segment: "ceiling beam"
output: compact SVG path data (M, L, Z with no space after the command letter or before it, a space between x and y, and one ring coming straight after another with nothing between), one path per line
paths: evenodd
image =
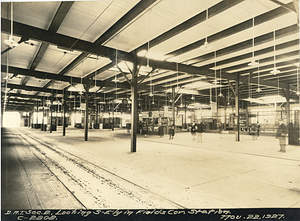
M86 41L64 35L56 33L51 33L50 31L24 24L15 21L13 22L14 28L14 36L25 36L33 40L45 42L54 45L69 49L70 51L71 49L75 50L105 57L114 59L116 53L115 49L100 45L99 45ZM9 34L10 32L10 19L1 18L1 28L2 32ZM118 50L118 59L128 61L132 61L132 54Z
M7 96L10 97L15 97L24 98L29 99L27 98L31 99L35 99L42 100L44 96L31 95L27 94L11 93L7 93Z
M14 22L14 34L20 36L24 35L34 40L41 41L60 46L67 48L72 48L76 50L87 52L91 54L99 55L105 57L111 58L111 61L115 59L116 50L111 48L91 43L86 41L80 40L67 36L55 33L50 33L49 31L30 26L22 23ZM160 61L149 59L149 65L155 68L168 70L177 71L177 62ZM186 65L178 62L178 71L186 72L192 74L200 74L203 69L193 66ZM118 59L126 61L132 62L133 55L129 53L118 50ZM10 20L2 18L1 20L2 22L1 29L3 32L10 33ZM147 62L145 58L140 64L146 66ZM57 77L60 76L56 74ZM59 77L64 77L63 75Z
M293 4L292 5L290 4L285 4L280 1L276 0L269 0L273 2L274 2L274 3L279 5L288 10L294 12L296 12L295 8Z
M74 3L74 1L67 1L65 2L61 2L61 3L48 29L49 32L56 33L64 19L68 12L71 8ZM38 50L38 51L33 60L29 68L31 70L35 70L45 53L48 48L49 44L50 43L45 43L43 42ZM29 79L29 77L26 77L22 79L22 85L26 85Z
M280 54L275 56L277 62L276 63L276 67L277 65L278 69L282 62L278 62L278 60L283 59L289 57L294 57L298 55L299 55L299 50L295 50L297 51L286 52L288 53ZM264 66L263 67L264 63L268 63L270 62L274 63L274 56L269 56L271 57L266 57L262 59L259 60L260 66L260 71L262 71L265 69L267 69L274 66L274 64L270 65ZM230 71L245 68L249 68L249 65L248 65L250 61L248 61L246 62L241 64L226 68L222 69L222 70L227 72ZM249 72L254 71L257 71L257 67L252 68L246 70ZM232 73L241 73L238 71L236 71Z
M39 87L27 86L23 85L13 84L8 83L7 86L7 88L17 89L20 90L33 91L42 92L49 93L53 93L53 89L48 89ZM60 89L59 91L61 91Z
M151 5L157 1L158 0L150 0L146 1L141 1L128 12L112 26L93 43L101 45L102 44L113 36L121 30L128 24L132 22L137 17L142 13ZM57 74L62 75L63 75L74 69L79 64L90 55L90 53L84 52L83 52L61 71ZM101 68L96 71L96 75L114 66L113 62ZM91 77L89 76L95 74L93 73L92 73L84 78L88 78ZM47 87L52 83L50 81L49 83L44 86Z
M149 42L150 47L153 47L177 35L201 23L205 21L206 19L206 11L203 11L184 22L169 30L153 39ZM208 9L208 17L210 18L244 1L245 0L224 0ZM147 50L148 46L148 42L143 45L139 47L136 51ZM203 41L202 45L205 42Z
M67 76L54 74L45 72L31 70L25 69L9 66L8 68L8 72L17 74L21 75L34 77L40 79L45 79L61 81L71 83L75 83L79 84L83 83L85 84L87 80L91 80L89 79L83 79L76 77ZM96 86L105 87L115 87L115 83L101 81L97 80L96 82ZM127 83L119 83L117 87L129 89L130 85ZM1 65L1 70L2 72L6 72L6 65Z
M157 0L149 0L145 1L141 1L137 4L123 16L103 34L94 42L97 44L102 44L112 38L121 31L134 21L135 19L147 10L148 10L148 8L156 2L160 2Z
M253 47L251 39L227 47L216 51L217 58L218 57L239 51L245 49ZM297 33L297 26L296 24L277 30L275 33L277 39ZM237 61L252 57L252 52L249 53L216 62L216 66L218 66ZM262 43L273 41L274 37L273 32L271 32L266 34L259 36L255 38L255 45L258 45ZM196 60L191 64L195 65L197 64L201 65L201 62L208 60L214 59L214 52L200 56L188 60L191 61ZM276 45L276 50L280 50L286 48L300 44L298 39ZM265 48L260 50L254 51L255 56L257 56L273 51L275 47L271 47ZM211 68L215 66L214 60L212 63L200 67L203 68Z
M249 20L240 23L234 26L228 28L224 30L212 35L207 37L208 42L211 42L216 41L240 32L248 29L252 28L253 24L252 23L252 19L247 19ZM280 7L273 10L257 16L254 19L254 25L256 26L263 23L267 22L273 19L283 15L289 12L287 9ZM199 48L204 43L205 39L200 40L193 43L171 52L167 54L167 56L172 57L177 56L195 49ZM292 3L288 4L292 6ZM252 44L252 39L251 41L251 46Z

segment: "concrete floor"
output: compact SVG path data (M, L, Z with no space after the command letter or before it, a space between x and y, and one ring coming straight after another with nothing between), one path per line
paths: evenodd
M278 140L273 137L259 137L254 141L251 136L241 136L241 142L235 142L235 136L230 134L216 134L204 133L202 144L193 139L189 132L176 133L173 140L169 140L167 135L161 138L154 135L146 137L138 135L137 153L130 153L130 134L125 130L118 129L114 131L104 130L89 130L89 136L88 141L84 141L84 129L67 128L66 136L62 136L62 127L51 133L29 128L17 128L4 130L19 147L2 142L2 162L2 209L20 209L20 206L12 205L12 195L15 199L26 199L30 202L30 194L37 194L40 201L35 203L34 196L31 203L21 205L31 209L44 208L50 209L65 208L93 208L139 208L158 208L295 208L300 208L300 146L287 146L287 153L278 152L279 148ZM54 206L47 202L51 196L46 196L42 194L44 188L50 188L44 185L32 184L35 188L41 190L32 191L25 187L27 182L32 182L40 177L52 180L52 186L54 194L59 192L61 203ZM24 145L26 136L38 139L57 151L48 152L32 140L27 139L30 144ZM63 154L68 155L68 162L81 161L80 166L68 165L58 157ZM111 181L102 186L95 183L96 174ZM76 178L77 184L84 185L84 189L78 187L70 182L70 174ZM63 177L67 172L59 172L59 168L63 168L69 173L69 178ZM13 187L19 185L25 186L16 192ZM99 196L95 194L102 188L106 189ZM93 171L93 176L86 175L84 171ZM35 156L33 165L31 161L30 154ZM75 192L74 196L68 193L68 189ZM16 165L19 169L6 169ZM30 150L30 145L36 147L34 151ZM123 200L124 204L114 202ZM43 161L44 165L40 166L39 161ZM37 150L44 154L38 155ZM12 177L8 181L5 177ZM10 182L4 186L3 182ZM112 184L117 188L111 188ZM123 194L124 198L119 197Z

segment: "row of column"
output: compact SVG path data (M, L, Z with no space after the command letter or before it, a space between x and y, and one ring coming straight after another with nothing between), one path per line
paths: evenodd
M136 138L137 140L138 117L138 85L137 78L138 74L137 61L136 55L135 57L134 64L132 73L131 88L132 99L131 118L131 145L130 152L137 152L137 145ZM241 75L237 74L234 95L235 93L235 110L236 116L235 114L236 120L236 136L235 140L240 142L240 134L239 99L239 90L240 76ZM86 81L85 86L85 99L86 105L85 105L84 130L84 140L87 141L88 139L88 109L89 97L90 81ZM67 99L66 94L66 90L64 90L63 101L63 137L66 133L66 111L67 107L66 102ZM172 119L175 129L175 86L172 89ZM286 96L287 100L286 106L287 112L287 119L290 123L290 115L289 111L290 107L289 100L289 84L287 87L287 92ZM52 111L53 99L51 95L50 121L50 134L52 131Z

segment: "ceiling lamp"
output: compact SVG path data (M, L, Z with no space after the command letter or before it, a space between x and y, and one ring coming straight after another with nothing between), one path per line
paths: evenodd
M212 48L211 44L210 46L207 40L207 36L206 39L203 45L201 46L200 47L201 50L207 51L212 49Z
M260 71L258 66L258 87L256 91L258 92L258 93L262 91L260 87L260 75L259 77Z
M115 78L111 81L116 83L121 81L117 78L117 75L115 75Z
M297 90L296 95L299 96L300 96L299 85L299 75L298 66L297 68Z
M148 40L147 46L148 44L148 49L146 54L147 58L147 66L143 69L144 71L149 73L150 71L151 73L152 69L149 65L149 47L150 49L149 44L150 44Z
M253 58L249 64L247 65L252 66L258 66L259 64L260 63L256 62L254 58Z
M147 72L151 72L152 69L153 68L149 67L149 56L150 42L149 43L150 39L150 27L151 29L150 22L150 11L152 10L149 10L148 17L148 23L149 21L148 25L149 29L148 27L148 39L147 48L147 52L145 56L147 57L147 65L145 71Z
M249 72L248 81L249 85L248 83L249 94L248 101L249 99L250 103L252 103L251 98L252 100L251 95L251 81L250 83L251 79L250 73Z
M214 52L215 58L215 71L214 69L215 75L215 82L214 80L215 87L215 91L216 101L216 103L218 99L217 98L217 78L216 69L217 71L216 66L217 68L216 63L216 51Z
M8 40L4 40L4 42L8 47L13 48L20 45L19 44L19 43L15 41L14 42L13 35L13 2L11 2L11 33Z
M252 66L257 66L259 63L255 61L254 54L254 0L253 1L253 10L252 8L253 12L252 25L252 59L250 63L247 65Z
M211 44L210 46L207 40L207 32L208 24L207 26L208 14L208 8L206 11L206 35L204 44L201 46L200 47L201 50L207 51L212 49L212 48Z
M152 74L150 72L150 91L149 96L152 97L153 96L152 89L152 77L151 79Z
M194 94L193 96L192 94L191 100L195 100Z
M230 99L229 92L230 82L228 79L228 85L227 98L228 98L227 102L227 106L231 105L230 104Z
M97 76L97 65L98 55L96 58L95 73L95 78L94 76L95 83L94 87L90 88L90 90L88 91L93 92L97 92L100 87L97 87L96 74Z
M178 106L181 108L183 108L182 97L182 93L181 96L181 104Z
M275 33L275 29L273 34L274 38L274 56L273 54L274 58L274 67L270 73L274 75L278 74L279 72L280 74L280 69L279 71L276 67L276 63L275 48L275 36L276 38Z
M221 68L220 70L220 94L217 96L222 97L223 97L222 91L221 78Z
M280 70L279 70L275 67L274 67L270 73L274 75L275 75L281 72ZM275 64L273 65L275 66Z
M262 90L259 86L256 91L258 92L258 93L262 91Z

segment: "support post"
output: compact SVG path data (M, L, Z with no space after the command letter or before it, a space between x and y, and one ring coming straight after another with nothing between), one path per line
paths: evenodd
M187 128L187 106L186 99L184 99L184 103L185 115L185 124Z
M50 106L50 133L52 133L53 123L52 125L53 121L52 123L53 119L52 113L53 111L53 95L51 95L51 99L50 103L51 101Z
M63 136L65 136L66 132L66 108L67 110L66 101L67 98L66 93L66 89L64 89L63 92L64 93L63 96Z
M112 127L111 125L112 129L111 127L112 131L114 131L114 110L115 106L114 108L115 104L114 106L114 101L112 101Z
M84 125L85 133L84 138L85 136L85 141L89 140L88 139L88 114L89 98L89 94L90 82L88 79L87 82L85 86L85 99L86 105L85 110Z
M3 119L4 109L2 104L1 106L1 127L3 127L3 121L4 117Z
M137 77L138 73L137 66L137 56L135 51L134 57L133 68L132 80L131 89L132 101L131 116L132 114L131 121L131 152L136 152L136 143L138 119L137 104L138 106L137 91L138 90L137 83Z
M174 127L174 135L175 133L175 87L172 87L172 119Z
M224 122L223 129L226 130L227 130L226 122L227 116L227 101L226 103L227 98L226 100L227 97L225 95L224 100Z
M45 111L44 104L45 106L44 102L44 98L42 101L42 108L43 106L42 113L42 121L41 130L44 131L45 131L44 122L45 124L44 119L45 115Z
M36 121L36 129L38 129L38 110L39 106L38 105L38 100L37 103L37 108Z
M28 121L28 126L30 129L31 125L30 127L31 123L31 112L29 112Z
M290 128L291 124L290 126L290 93L289 88L290 90L290 85L291 84L287 83L286 88L286 104L287 118L286 127L287 125L288 136L290 139L291 134L289 133L291 133ZM288 144L290 144L290 140L289 138L288 140Z
M240 141L240 124L239 107L239 79L240 75L238 73L237 76L235 88L235 106L236 114L235 112L236 120L236 124L237 122L236 129L236 136L235 140L238 141Z

